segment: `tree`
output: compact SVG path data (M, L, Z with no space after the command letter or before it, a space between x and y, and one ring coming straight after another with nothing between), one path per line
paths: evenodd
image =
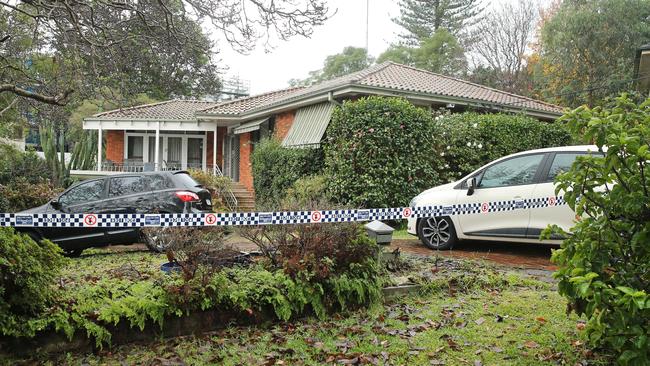
M472 78L475 82L484 82L490 86L503 90L520 94L527 94L529 86L529 79L526 66L526 59L528 47L533 40L535 27L538 17L536 5L532 0L520 0L515 3L504 3L500 8L490 11L484 19L477 25L475 41L472 49L479 58L475 61L478 65L475 71L476 78Z
M483 10L480 0L400 0L400 16L394 19L393 21L404 28L406 32L400 36L406 44L413 46L417 45L422 39L430 37L437 31L441 29L446 30L458 38L463 38L468 28L475 24Z
M562 118L577 141L596 144L599 150L591 155L578 158L570 169L556 178L558 194L562 194L571 209L580 217L568 235L556 227L546 233L557 232L566 237L560 250L554 251L552 261L560 266L554 277L559 278L558 291L569 300L569 309L586 319L586 336L592 347L607 347L621 365L648 365L650 361L650 227L650 126L647 122L650 118L650 99L638 104L624 95L610 103L592 108L582 106L566 114Z
M467 69L467 63L463 49L455 37L450 33L444 29L440 29L431 36L421 40L418 47L410 47L403 45L392 45L383 53L378 58L378 62L391 61L404 64L434 72L452 76L459 76L465 74Z
M129 86L161 80L180 95L189 89L204 92L200 77L205 76L205 80L216 79L216 70L214 66L212 44L202 32L199 23L208 24L222 34L228 43L242 52L252 49L261 38L267 46L274 38L283 40L295 35L310 36L314 25L322 24L328 16L328 9L322 0L226 0L217 2L209 0L128 0L116 2L101 0L81 0L73 2L55 0L51 1L0 1L0 56L1 79L0 94L6 93L44 103L59 105L67 105L73 93L91 90L99 83L103 86L108 85L127 96ZM58 73L44 76L36 74L30 69L32 56L52 58Z
M309 85L341 76L365 69L374 63L374 58L369 56L366 49L349 46L344 48L343 52L333 55L327 56L324 62L322 69L311 71L308 78L304 79L290 79L289 84L294 86L301 85Z
M556 14L542 24L539 48L539 61L534 66L535 79L539 95L547 100L570 106L585 104L592 106L597 104L605 97L622 89L629 88L634 67L635 49L650 40L650 2L637 0L594 0L592 1L565 1L558 8Z

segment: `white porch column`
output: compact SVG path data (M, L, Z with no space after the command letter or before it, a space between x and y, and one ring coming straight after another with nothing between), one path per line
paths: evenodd
M215 124L213 135L213 175L217 175L217 155L218 139L217 141L218 127L216 121Z
M158 171L162 169L160 169L159 160L160 156L159 155L160 151L159 146L160 148L160 122L157 122L156 126L155 143L155 154L154 170Z
M101 171L102 165L102 153L103 147L102 149L103 139L103 132L101 124L100 125L98 129L98 137L97 164L97 171Z

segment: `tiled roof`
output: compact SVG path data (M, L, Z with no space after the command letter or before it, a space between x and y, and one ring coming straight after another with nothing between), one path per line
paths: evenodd
M561 107L548 103L491 88L459 79L391 62L385 62L360 71L304 88L292 88L227 102L205 110L200 113L215 114L236 114L259 110L324 92L337 88L347 86L361 86L382 88L397 91L412 92L434 96L443 96L451 99L458 98L477 104L497 105L511 109L530 109L557 114L563 112Z
M92 117L105 119L116 118L151 119L180 120L194 120L196 112L208 108L212 107L218 104L217 102L212 102L192 100L171 100L163 102L155 103L120 109L104 112L95 115Z
M236 99L224 102L205 108L201 113L220 114L231 114L235 115L241 113L287 98L305 89L304 87L292 87L294 88L289 88L265 93L253 96Z
M548 103L491 88L459 79L391 62L386 62L363 70L307 87L294 87L223 102L210 102L183 100L175 100L105 112L93 116L101 119L118 118L180 120L194 120L197 114L204 116L209 115L226 115L239 116L292 102L347 86L378 88L396 92L416 93L433 97L442 97L452 101L457 100L476 105L482 105L514 109L526 109L558 115L562 113L561 107Z
M489 104L495 104L518 109L529 109L557 113L561 113L563 108L552 104L526 97L502 91L456 78L434 73L395 63L387 62L382 69L360 79L357 84L407 91L468 99L478 102L485 102Z

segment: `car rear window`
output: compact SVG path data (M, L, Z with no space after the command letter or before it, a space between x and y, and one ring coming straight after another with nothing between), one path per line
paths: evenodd
M188 174L186 173L177 173L174 175L176 180L181 183L184 187L191 188L200 186L201 185Z
M170 180L165 176L157 174L151 174L144 177L148 184L149 190L155 191L158 190L162 190L174 187L170 184Z
M119 177L111 178L109 184L109 192L108 196L111 197L123 196L142 192L144 189L144 181L142 177L138 176L129 176L127 177Z

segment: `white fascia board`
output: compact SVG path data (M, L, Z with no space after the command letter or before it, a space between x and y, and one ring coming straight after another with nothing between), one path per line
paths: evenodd
M83 121L83 129L88 130L97 130L101 128L103 130L155 130L159 123L161 131L214 131L214 127L216 122L212 121L182 120L148 119L108 119L88 118Z

